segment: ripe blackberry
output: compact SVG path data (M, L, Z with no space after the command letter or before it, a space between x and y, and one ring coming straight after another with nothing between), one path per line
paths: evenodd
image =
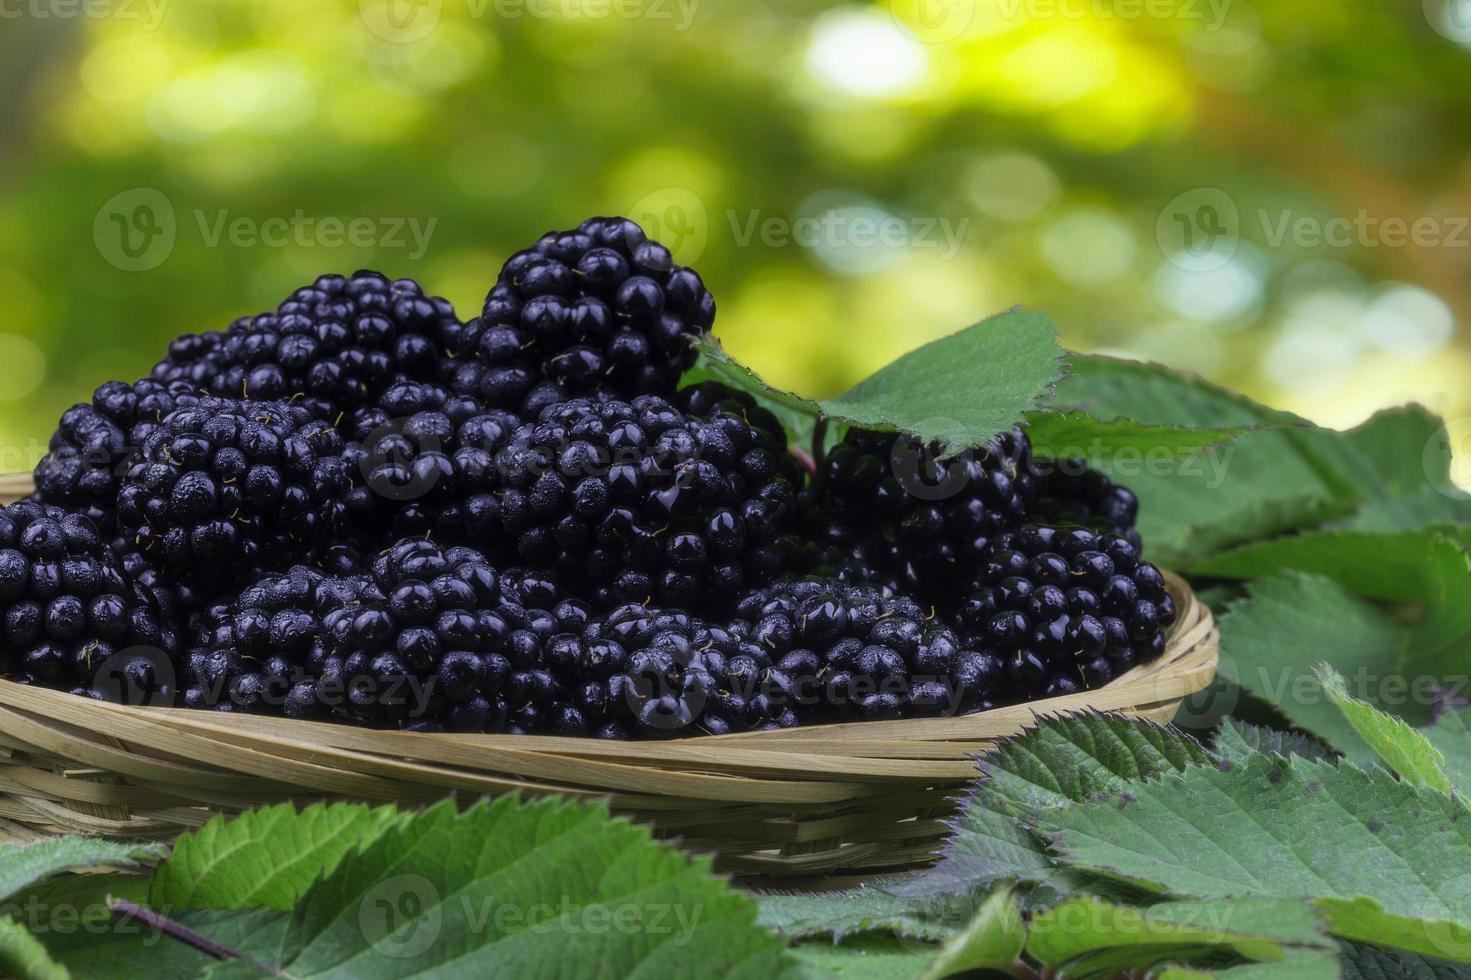
M298 406L275 402L242 402L210 397L167 415L145 441L139 457L124 478L118 501L119 525L145 555L176 580L216 586L239 580L257 568L285 565L302 550L333 537L342 522L342 499L350 486L339 433Z
M172 345L167 358L153 369L155 379L188 379L216 395L253 400L298 400L322 419L333 420L340 411L371 402L386 386L402 378L433 380L441 370L442 342L460 329L451 304L443 298L427 296L413 279L390 280L380 273L364 270L350 277L327 275L296 290L273 311L239 319L223 332L181 338Z
M727 606L739 590L766 582L782 567L781 540L795 513L794 466L780 438L717 405L704 417L685 414L660 397L642 396L632 402L575 400L546 408L539 422L519 428L501 457L501 518L524 563L554 569L570 581L586 581L603 600L649 600L684 609Z
M976 564L992 537L1021 525L1035 502L1030 441L1019 428L1001 434L982 447L942 462L933 446L923 446L910 436L851 429L823 462L818 478L818 503L825 518L853 528L871 556L881 557L909 593L948 600L964 571Z
M456 391L476 396L488 405L516 409L531 417L566 394L580 397L602 388L625 398L640 394L672 395L680 376L696 359L691 339L710 330L716 313L713 298L695 271L675 265L669 249L648 238L637 224L625 218L590 218L572 231L547 233L532 248L516 253L504 264L479 316L455 331L451 350L460 359L453 378Z
M120 382L108 382L97 389L90 403L79 404L67 410L51 438L50 451L35 468L36 499L89 517L103 533L111 533L116 527L116 504L121 478L141 446L168 413L197 403L199 390L186 381L164 383L146 379L131 385Z
M84 516L24 500L0 510L0 622L3 626L3 641L0 645L0 672L24 683L56 688L90 696L146 700L153 704L171 703L175 684L173 659L177 646L175 634L163 620L152 595L132 579L108 550L95 525Z
M1025 698L1046 697L1100 686L1134 666L1158 658L1165 649L1164 629L1174 621L1176 611L1159 569L1141 559L1137 546L1123 537L1082 528L1031 524L996 537L988 547L973 592L960 603L958 627L974 644L987 645L1003 657L1008 683Z
M504 411L483 409L472 397L453 395L437 384L401 381L388 389L375 408L357 411L348 419L346 460L355 485L345 498L349 519L360 534L388 541L431 533L444 542L466 543L498 555L505 537L501 529L496 457L522 422L518 416Z
M1137 549L1143 546L1135 526L1138 515L1139 502L1134 493L1126 487L1115 483L1105 474L1089 468L1080 460L1054 460L1039 465L1035 511L1039 519L1052 524L1073 524L1089 527L1100 532L1111 532L1127 538Z
M735 615L749 641L741 649L762 652L764 659L752 655L732 674L746 679L756 674L800 722L890 719L900 717L961 713L999 704L1004 696L998 662L982 647L964 644L958 634L906 596L891 595L870 586L810 579L776 584L743 597Z

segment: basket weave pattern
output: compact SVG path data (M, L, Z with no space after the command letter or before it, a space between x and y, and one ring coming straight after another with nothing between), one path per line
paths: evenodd
M1122 712L1163 722L1172 719L1182 700L1212 682L1218 657L1218 638L1211 613L1176 575L1165 574L1179 612L1162 658L1128 672L1101 689L963 716L822 726L652 742L618 742L543 736L421 734L180 709L125 707L0 680L0 839L73 832L127 839L170 839L214 816L279 801L355 800L419 805L453 794L466 800L509 792L608 797L615 808L694 848L715 853L723 870L746 875L799 876L898 870L928 861L942 839L956 799L977 773L973 757L1043 716L1087 709ZM30 491L28 479L0 478L0 502Z

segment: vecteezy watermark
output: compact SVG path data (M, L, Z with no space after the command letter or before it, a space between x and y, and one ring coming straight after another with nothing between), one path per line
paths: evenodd
M669 23L676 32L688 31L697 17L700 0L448 0L463 5L464 12L471 19L588 21L618 19ZM371 33L383 40L396 43L410 43L424 39L438 26L444 15L446 0L359 0L360 18Z
M1447 39L1463 45L1471 45L1471 0L1423 0L1423 10L1427 21L1436 32Z
M1042 20L1047 19L1118 21L1173 20L1185 22L1199 22L1205 31L1218 31L1224 24L1233 0L997 0L997 11L1006 19Z
M1200 187L1175 196L1160 212L1156 225L1156 239L1164 255L1175 264L1193 271L1207 271L1223 266L1235 254L1245 227L1254 228L1259 241L1272 249L1287 246L1301 249L1398 248L1408 247L1465 249L1471 246L1471 215L1380 216L1362 208L1350 215L1326 216L1300 213L1292 209L1254 209L1245 220L1234 199L1220 188Z
M410 959L426 954L449 926L458 942L470 937L524 933L547 936L586 936L635 935L667 937L666 944L679 949L691 943L704 912L701 904L634 902L613 903L578 901L567 894L548 901L524 905L501 902L490 896L474 896L462 893L445 894L433 880L418 874L405 874L387 878L368 891L359 903L358 922L361 933L375 952L392 959Z
M131 22L141 21L141 30L145 32L156 30L165 14L168 0L0 0L0 21L25 19L48 20L106 19Z
M971 221L968 216L957 220L940 216L903 216L856 210L834 209L818 214L793 218L763 214L758 209L742 213L730 209L726 216L736 247L747 249L754 241L767 248L781 248L793 245L808 249L938 249L942 259L954 259L962 246Z
M232 214L230 209L193 208L188 212L193 221L182 226L197 233L198 239L207 249L227 245L237 248L336 248L345 247L405 250L412 261L426 255L439 219L410 216L316 216L298 208L290 214L260 218ZM173 254L182 230L174 204L166 195L154 188L134 188L110 197L97 211L93 225L93 240L103 260L123 271L148 271L161 265Z
M1465 478L1471 470L1471 417L1462 416L1454 419L1448 419L1428 437L1422 449L1422 467L1428 482L1441 495L1462 501L1471 500L1471 494L1455 479L1459 475ZM1471 480L1465 481L1471 486Z

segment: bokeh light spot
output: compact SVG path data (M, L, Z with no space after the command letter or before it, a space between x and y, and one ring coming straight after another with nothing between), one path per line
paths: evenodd
M821 18L814 26L806 60L808 70L817 81L830 89L852 96L874 98L901 95L920 87L925 81L928 69L928 56L924 46L891 19L876 11L849 10L836 11Z

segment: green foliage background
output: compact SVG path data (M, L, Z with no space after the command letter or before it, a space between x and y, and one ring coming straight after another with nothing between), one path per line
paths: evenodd
M8 104L0 119L0 470L27 469L62 410L105 378L142 375L171 337L266 308L318 272L368 266L419 278L472 314L503 258L544 231L598 212L631 212L701 269L720 300L719 331L729 350L778 385L814 397L832 396L903 352L1016 302L1051 313L1070 348L1147 356L1193 370L1323 423L1354 424L1379 406L1417 398L1450 418L1453 439L1471 434L1471 368L1457 324L1471 308L1465 248L1454 246L1456 216L1468 214L1467 47L1461 5L1206 0L903 0L873 5L784 0L390 0L160 0L87 4L26 0L0 21L0 74ZM434 221L427 247L329 245L315 232L280 246L208 240L217 220L291 220L302 218ZM109 262L107 211L141 189L160 191L176 219L176 242L153 268L128 272ZM1168 261L1176 213L1198 217L1189 192L1220 188L1238 214L1240 239L1225 266L1206 271ZM1441 244L1390 246L1362 232L1346 247L1271 241L1283 221L1356 217L1440 220ZM826 215L901 218L908 244L865 244L843 229L805 246L759 230Z

